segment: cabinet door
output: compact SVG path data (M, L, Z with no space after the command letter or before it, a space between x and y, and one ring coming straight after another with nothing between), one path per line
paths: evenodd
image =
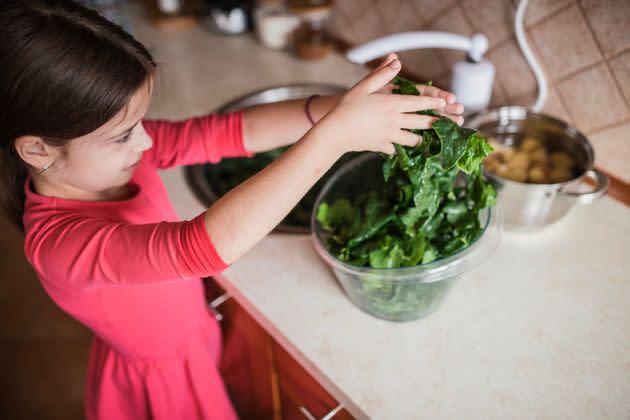
M274 342L274 351L280 389L280 397L282 409L282 419L291 420L321 419L328 415L339 406L338 402L296 361L278 344ZM344 408L327 418L338 420L354 419Z
M275 377L272 373L273 365L273 348L271 338L248 313L239 306L234 299L228 299L215 308L217 312L221 314L222 318L220 322L223 333L223 350L221 364L221 373L239 418L244 419L280 419L280 405L277 387L274 383ZM206 279L206 295L209 302L224 294L222 289L213 279Z

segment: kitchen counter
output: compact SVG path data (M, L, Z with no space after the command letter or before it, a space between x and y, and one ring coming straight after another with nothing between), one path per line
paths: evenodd
M576 208L564 219L542 232L533 234L505 234L500 246L485 263L465 275L453 288L439 311L422 320L406 323L392 323L373 318L355 307L344 295L330 271L317 256L307 236L271 234L217 278L241 305L356 417L377 419L460 418L504 419L559 418L583 419L630 418L630 208L606 197L593 205ZM148 46L162 64L162 79L148 116L176 119L205 113L240 95L267 86L306 81L350 84L361 72L337 55L315 63L299 62L285 53L263 49L251 36L223 37L212 35L199 28L173 33L158 32L140 21L134 25L135 35ZM179 215L188 220L204 210L185 185L182 168L161 173Z

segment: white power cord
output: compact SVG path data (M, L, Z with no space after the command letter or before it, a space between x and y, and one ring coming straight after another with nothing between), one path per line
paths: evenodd
M532 105L531 110L534 112L540 112L547 99L548 92L548 88L545 76L539 64L535 58L527 42L523 26L524 16L527 5L530 0L520 0L515 15L515 32L518 43L526 60L531 68L538 85L538 96L536 102Z

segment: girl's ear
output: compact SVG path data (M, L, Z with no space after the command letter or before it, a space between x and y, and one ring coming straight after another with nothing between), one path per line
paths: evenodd
M45 143L42 138L37 136L26 135L20 137L15 140L15 148L17 153L24 162L31 166L41 170L41 169L50 165L59 157L59 150L56 148Z

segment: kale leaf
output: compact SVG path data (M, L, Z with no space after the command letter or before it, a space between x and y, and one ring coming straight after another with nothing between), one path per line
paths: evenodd
M396 153L383 159L382 172L387 188L340 199L331 204L323 202L317 210L317 219L325 233L328 249L341 260L355 265L376 268L394 268L419 265L447 257L469 246L478 238L482 230L478 212L495 204L496 191L481 173L480 167L484 158L492 152L492 148L476 130L459 126L447 117L441 117L428 129L411 131L422 136L423 141L416 147L408 147L395 144ZM396 94L419 95L416 84L398 77L393 80ZM419 110L418 114L437 115L432 110Z

